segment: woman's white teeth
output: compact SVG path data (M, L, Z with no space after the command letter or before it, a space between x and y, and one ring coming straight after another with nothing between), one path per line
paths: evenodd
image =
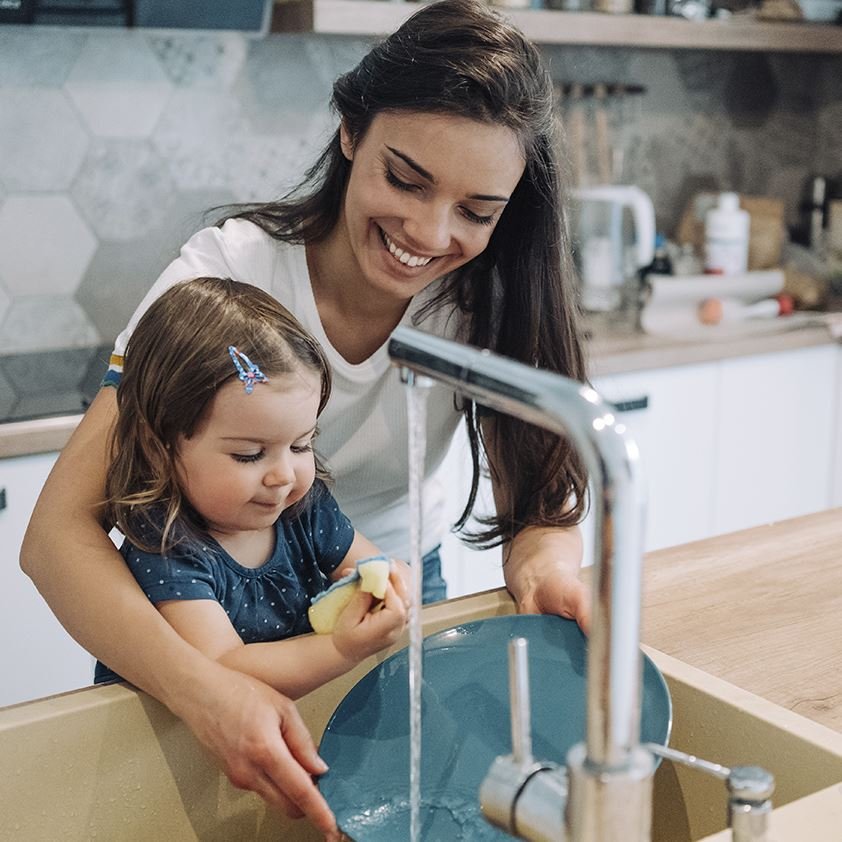
M412 267L421 266L425 266L433 259L429 257L426 258L414 255L396 246L383 231L384 241L388 249L393 256L403 264Z

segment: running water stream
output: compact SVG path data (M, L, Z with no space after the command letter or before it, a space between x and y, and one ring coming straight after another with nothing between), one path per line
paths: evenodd
M421 770L421 704L423 639L421 621L423 582L423 571L421 541L422 515L422 486L426 447L426 421L427 399L432 381L428 378L406 371L403 378L407 388L409 481L408 491L410 532L410 562L412 581L409 632L410 790L410 842L420 842Z

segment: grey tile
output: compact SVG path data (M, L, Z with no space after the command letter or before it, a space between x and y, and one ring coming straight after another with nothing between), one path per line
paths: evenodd
M0 374L0 418L6 418L12 410L16 401L16 392L1 371Z
M137 306L163 269L176 257L181 246L197 230L213 223L222 213L212 208L234 202L233 194L221 191L192 191L179 194L174 204L147 235L123 242L103 242L91 262L87 273L80 283L76 299L104 340L110 342L123 330Z
M8 191L44 190L59 191L67 188L78 170L88 145L88 137L74 110L61 90L22 88L0 88L0 177Z
M100 343L101 339L84 312L72 298L60 296L26 296L14 298L0 326L0 350L7 353L11 351L20 352L88 346Z
M248 48L248 38L238 33L225 33L204 35L173 33L146 36L148 43L170 80L179 87L194 88L207 88L215 90L227 90L235 81L245 61Z
M246 202L263 201L278 197L297 185L306 169L313 163L319 150L312 142L302 138L272 138L243 135L233 139L227 151L225 167L228 185L238 200Z
M0 87L61 87L82 50L88 36L82 33L44 27L16 27L2 26L0 30Z
M0 359L0 367L18 396L50 394L65 391L77 390L88 369L92 352L91 348L83 347L14 355Z
M174 202L174 185L162 161L148 142L137 140L108 140L98 139L93 142L72 188L72 195L79 208L100 239L126 241L145 235L155 227Z
M225 189L228 184L229 149L237 137L247 132L239 103L234 96L223 92L179 89L175 91L162 115L151 141L173 180L182 189Z
M256 132L272 135L301 133L300 120L327 110L331 87L320 76L306 37L285 35L251 42L247 61L234 89L239 97L244 114Z
M81 393L77 390L60 389L52 392L28 393L19 397L8 414L8 420L20 420L54 415L79 414L84 410Z

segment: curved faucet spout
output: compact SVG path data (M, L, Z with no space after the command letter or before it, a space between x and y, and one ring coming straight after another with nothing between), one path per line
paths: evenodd
M394 364L447 385L471 400L567 437L580 453L596 490L592 504L596 526L592 616L587 665L587 727L581 767L571 778L571 800L568 812L582 809L603 811L605 802L621 792L626 804L615 804L612 812L628 807L628 787L604 782L622 779L627 772L636 780L640 779L639 745L642 668L640 645L641 578L644 491L637 446L614 409L591 388L568 378L406 327L394 330L387 349ZM618 836L609 828L571 837L575 839L638 839L626 833L631 823L625 821ZM571 817L569 822L573 827L592 824ZM586 779L582 798L573 789ZM651 803L642 810L651 812Z

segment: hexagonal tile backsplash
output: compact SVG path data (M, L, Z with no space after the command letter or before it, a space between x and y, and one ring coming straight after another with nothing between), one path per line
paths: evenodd
M121 30L82 30L0 26L0 411L21 375L9 363L10 354L108 346L180 243L204 223L202 212L225 203L275 198L298 177L320 149L335 123L327 108L332 78L354 65L367 49L367 39L273 35L261 41L234 33L170 33ZM652 193L661 229L671 232L684 199L683 188L693 182L782 196L791 216L797 211L800 189L814 166L842 170L842 141L837 130L842 99L838 83L840 60L827 57L555 47L544 49L558 81L603 81L642 85L647 93L623 102L611 112L614 140L624 163L618 177ZM87 367L90 353L79 355L78 366Z

